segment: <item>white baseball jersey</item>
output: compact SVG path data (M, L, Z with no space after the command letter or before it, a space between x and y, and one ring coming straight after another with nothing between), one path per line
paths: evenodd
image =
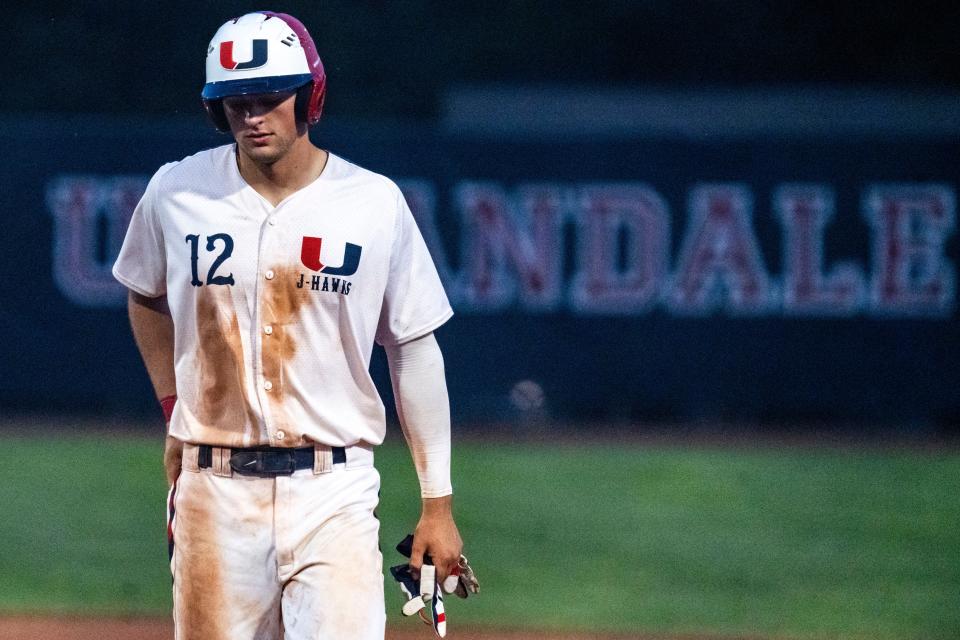
M373 343L398 344L430 333L453 315L429 252L399 189L391 181L332 154L318 179L273 207L240 176L232 144L201 152L161 168L153 177L134 213L113 273L127 287L150 298L166 294L175 326L175 366L178 400L171 421L170 434L186 442L235 447L265 445L292 447L317 442L333 446L382 443L385 433L385 409L368 372Z

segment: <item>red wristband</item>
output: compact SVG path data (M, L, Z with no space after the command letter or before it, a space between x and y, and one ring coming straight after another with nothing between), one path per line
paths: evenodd
M175 395L169 395L159 400L166 423L170 422L174 407L178 397Z

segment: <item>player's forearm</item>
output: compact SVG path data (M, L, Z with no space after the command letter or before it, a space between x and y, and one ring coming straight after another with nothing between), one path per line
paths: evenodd
M432 333L418 339L404 344L386 348L398 413L401 425L412 454L426 508L427 501L452 494L450 478L450 417L448 393L445 380L442 354ZM435 508L443 506L438 503Z
M128 297L128 311L133 334L158 399L176 394L176 385L174 369L174 325L165 297L149 298L130 291Z

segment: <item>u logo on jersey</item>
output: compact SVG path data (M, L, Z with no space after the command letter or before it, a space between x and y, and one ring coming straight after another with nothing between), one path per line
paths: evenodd
M252 56L250 60L243 62L238 62L233 59L233 41L225 41L220 43L220 62L222 67L228 70L242 70L258 68L266 64L268 57L268 41L265 39L254 39L252 42Z
M330 275L341 276L351 276L357 272L363 247L347 242L345 246L343 264L339 267L325 266L320 259L320 254L322 243L322 238L316 237L303 237L301 252L301 262L311 270Z

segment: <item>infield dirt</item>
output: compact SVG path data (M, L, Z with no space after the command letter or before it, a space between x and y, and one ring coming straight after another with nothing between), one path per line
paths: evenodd
M171 640L173 636L172 622L164 618L42 617L19 616L0 618L0 640L123 640ZM485 630L465 628L451 631L447 637L451 640L680 640L717 640L717 636L677 635L622 635L580 634L541 632L513 632L496 629ZM429 640L435 636L430 630L411 623L410 629L387 628L386 640ZM737 640L726 635L723 640Z

